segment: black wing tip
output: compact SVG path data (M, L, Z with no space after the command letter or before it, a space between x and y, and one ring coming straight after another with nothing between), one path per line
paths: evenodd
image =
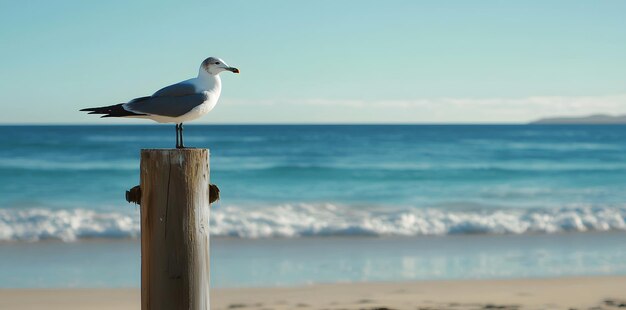
M87 108L82 109L79 111L87 112L90 114L106 114L100 117L118 117L133 116L144 115L146 114L141 114L130 111L124 109L124 104L116 104L118 105L106 106L105 107Z

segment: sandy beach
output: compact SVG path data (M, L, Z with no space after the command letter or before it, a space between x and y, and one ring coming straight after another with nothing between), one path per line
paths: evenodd
M294 287L272 288L229 288L212 290L211 301L212 309L386 309L613 309L626 308L626 275L613 277L581 277L546 279L476 280L376 283L326 284ZM86 309L90 310L105 309L140 309L139 289L1 289L0 294L0 309Z

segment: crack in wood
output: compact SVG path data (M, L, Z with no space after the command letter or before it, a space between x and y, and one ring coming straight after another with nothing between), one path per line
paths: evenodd
M167 233L168 221L167 223L168 216L168 212L170 205L170 198L169 200L170 194L171 173L172 165L171 160L169 157L170 155L168 154L168 159L169 165L168 174L167 189L166 204L164 220L165 222L165 226L164 231L165 239L167 239Z

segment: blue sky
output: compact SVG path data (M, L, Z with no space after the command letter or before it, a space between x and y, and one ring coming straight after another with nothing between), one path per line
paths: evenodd
M195 76L201 61L208 56L217 56L242 70L241 75L223 74L222 98L214 110L197 123L499 123L523 122L546 115L582 115L592 113L626 114L626 1L270 1L209 1L187 2L126 1L0 1L0 123L145 123L145 120L102 120L77 112L78 108L115 104L152 93L163 86Z

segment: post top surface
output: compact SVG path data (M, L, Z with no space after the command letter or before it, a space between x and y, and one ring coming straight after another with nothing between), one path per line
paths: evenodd
M209 149L207 148L152 148L148 149L141 149L141 152L190 152L207 151L208 153Z
M191 156L193 155L206 156L210 155L210 150L206 148L187 148L179 149L173 148L167 149L141 149L141 154L143 155L154 154L152 155L163 154L161 155L169 154L171 155L176 154L184 156Z

